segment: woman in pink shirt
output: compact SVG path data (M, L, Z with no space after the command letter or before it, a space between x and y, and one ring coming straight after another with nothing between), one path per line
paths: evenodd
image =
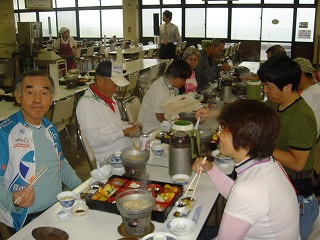
M200 56L200 52L193 46L189 46L184 52L182 58L184 61L188 62L192 69L192 74L190 78L186 80L185 87L184 85L184 90L182 89L181 88L180 93L186 93L193 92L197 92L197 83L194 70L198 64Z
M219 130L219 145L221 154L232 157L235 162L235 170L237 174L237 178L235 181L220 171L217 165L208 161L202 164L203 159L198 158L193 167L194 172L199 172L201 166L208 174L213 184L227 201L216 239L221 240L250 240L260 240L264 239L283 240L297 240L299 236L299 208L296 193L286 174L281 166L272 156L275 140L280 129L280 121L276 112L266 105L258 101L252 100L240 100L231 103L224 108L218 117L220 123ZM207 110L201 110L201 117L213 115Z

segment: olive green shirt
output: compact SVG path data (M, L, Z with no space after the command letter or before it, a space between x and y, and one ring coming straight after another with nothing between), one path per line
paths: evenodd
M281 150L285 151L289 151L289 149L304 151L310 151L310 153L303 171L310 170L313 168L313 164L315 159L315 151L317 136L317 125L314 113L304 99L300 97L300 98L283 110L279 111L279 104L268 102L270 106L274 108L278 114L280 118L280 122L281 126L279 135L278 135L275 143L275 147ZM285 169L289 175L294 171L285 168Z

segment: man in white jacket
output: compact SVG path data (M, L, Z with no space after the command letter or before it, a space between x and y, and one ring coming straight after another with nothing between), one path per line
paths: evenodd
M118 87L123 87L129 84L128 80L123 75L122 66L114 62L104 61L100 62L96 70L95 82L89 86L84 95L79 101L76 111L77 118L83 135L88 141L94 152L97 162L102 162L106 156L113 154L116 151L125 149L133 146L133 141L132 137L140 133L140 124L135 124L131 125L127 122L121 120L120 112L113 96Z

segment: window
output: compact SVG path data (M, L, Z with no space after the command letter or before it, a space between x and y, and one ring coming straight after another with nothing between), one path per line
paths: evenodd
M158 12L160 20L159 23L161 22L161 17L160 10L158 9L142 9L142 29L143 37L150 37L154 36L153 25L153 14Z
M50 17L51 25L52 36L55 37L57 37L57 33L58 31L56 27L56 16L54 11L50 12L39 12L39 21L42 22L42 27L43 37L49 37L49 22L48 17Z
M296 41L303 42L313 42L314 31L315 13L315 9L313 8L298 8L297 11L297 15L296 28L295 35Z
M142 0L142 5L159 5L160 4L160 0Z
M262 27L262 35L261 40L266 41L291 41L292 39L292 35L293 13L293 9L289 8L265 8L264 10L263 8Z
M76 16L75 11L58 11L57 14L58 29L57 30L59 31L61 27L65 27L69 28L71 37L72 36L77 36L76 25Z
M75 0L56 0L57 6L57 8L62 8L71 7L75 7Z
M314 4L314 0L299 0L299 4Z
M186 2L186 4L204 4L203 0L185 0Z
M101 6L122 6L122 0L101 0ZM87 1L89 0L84 0Z
M273 4L293 4L294 2L294 0L264 0L265 3L268 4L272 3Z
M207 34L206 38L227 38L228 36L228 9L226 8L208 8L207 11Z
M168 4L166 5L173 4L181 4L181 0L163 0L163 4Z
M119 37L122 38L123 36L123 13L121 9L112 9L108 10L103 10L101 11L102 19L102 33L103 37L105 34L107 37L111 37L115 35L119 38Z
M36 22L36 13L34 12L27 12L25 13L20 13L20 21L23 22Z
M233 40L259 40L260 38L260 29L261 25L260 23L261 9L259 8L233 8L232 11L232 17L231 38Z
M79 7L92 6L100 6L100 0L89 0L91 1L85 0L78 0L78 5Z
M235 4L254 4L261 3L261 0L238 0L231 3Z
M100 30L100 11L98 10L82 10L84 11L79 11L79 18L80 36L81 38L92 37L101 37Z
M19 8L20 9L25 9L25 0L18 0Z
M203 8L186 8L185 19L185 36L188 37L192 37L205 38L205 9Z

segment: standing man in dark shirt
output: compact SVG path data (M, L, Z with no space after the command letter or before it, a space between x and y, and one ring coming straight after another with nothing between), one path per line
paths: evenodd
M220 62L221 56L225 46L225 41L221 39L215 38L217 39L213 39L207 47L201 51L200 50L201 56L199 60L199 63L195 70L196 74L196 77L198 84L197 92L200 92L206 88L210 82L212 83L217 79L220 77L220 71L226 71L230 70L230 66L227 64L220 65Z
M181 43L182 41L179 32L178 27L174 24L171 23L172 17L172 12L171 12L167 10L163 12L163 18L162 18L164 22L160 27L160 44L159 58L162 59L176 59L176 52L179 53L181 52ZM177 43L177 45L174 44Z

